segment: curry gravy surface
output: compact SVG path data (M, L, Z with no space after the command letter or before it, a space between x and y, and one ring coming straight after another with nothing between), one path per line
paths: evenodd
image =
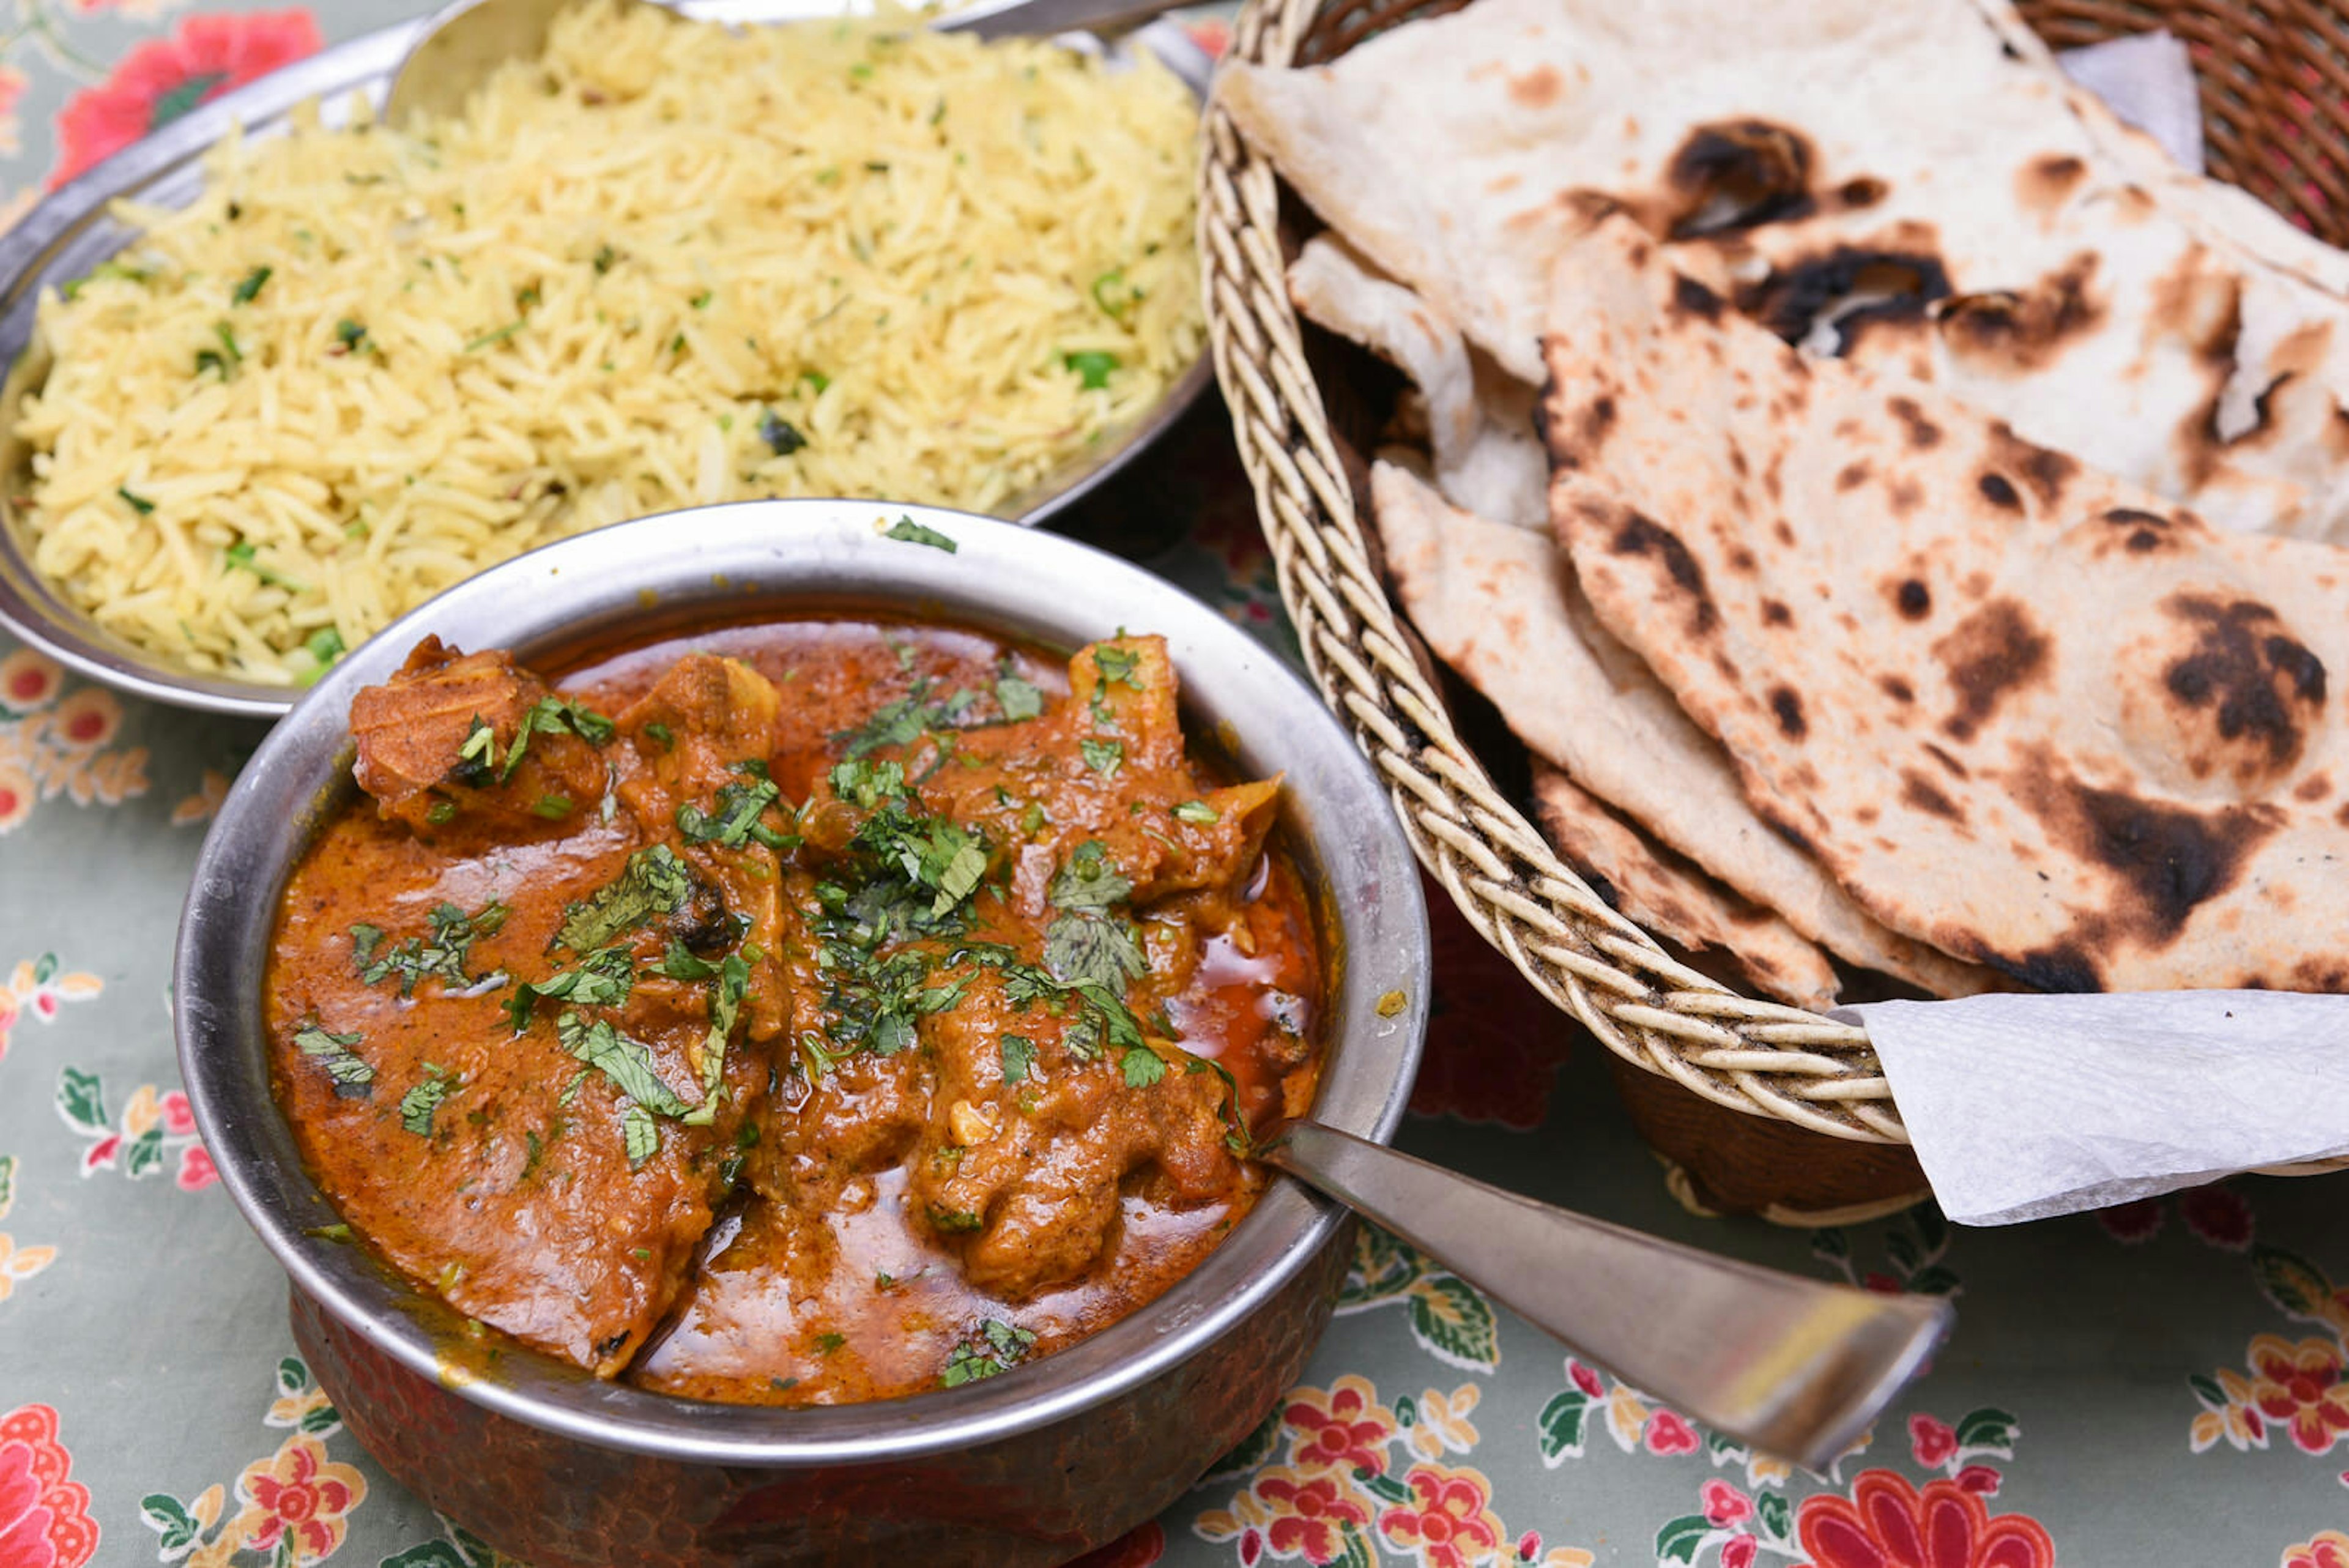
M950 627L831 618L706 630L605 656L548 685L499 656L422 648L398 678L354 702L363 796L327 826L288 885L267 978L276 1089L307 1161L357 1236L458 1311L547 1352L656 1390L735 1401L811 1405L888 1397L987 1376L1094 1333L1168 1289L1245 1214L1261 1186L1244 1133L1310 1101L1322 981L1303 884L1267 836L1273 787L1225 784L1188 757L1174 715L1175 677L1155 639L1127 638L1081 651L1072 663Z

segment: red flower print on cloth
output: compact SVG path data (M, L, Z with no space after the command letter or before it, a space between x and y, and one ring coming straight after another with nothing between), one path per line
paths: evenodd
M346 1514L366 1496L366 1483L355 1468L326 1459L324 1447L316 1438L298 1433L285 1443L274 1458L250 1465L240 1480L240 1490L259 1520L244 1542L250 1549L266 1553L277 1549L282 1537L291 1537L291 1560L306 1561L331 1555L340 1545L347 1528Z
M2230 1186L2213 1185L2189 1190L2179 1197L2179 1212L2191 1231L2208 1244L2231 1252L2248 1250L2254 1235L2254 1220L2249 1202Z
M191 1192L199 1191L219 1181L219 1173L215 1163L206 1148L199 1142L182 1148L175 1182L181 1190Z
M2053 1568L2055 1555L2052 1538L2038 1521L2022 1513L1992 1517L1980 1497L1946 1479L1932 1480L1920 1491L1896 1471L1871 1469L1857 1478L1849 1498L1822 1493L1803 1501L1795 1530L1810 1568Z
M2249 1202L2230 1186L2215 1184L2184 1191L2178 1198L2178 1209L2190 1232L2204 1243L2228 1251L2243 1251L2251 1246L2256 1224ZM2113 1238L2131 1246L2148 1242L2161 1231L2167 1216L2167 1198L2140 1199L2098 1211L2095 1219Z
M59 185L154 130L214 97L316 52L323 45L317 24L306 9L241 16L198 16L186 18L173 37L149 41L130 50L108 82L76 95L58 117L60 161L50 185Z
M1727 1481L1717 1478L1706 1480L1701 1490L1701 1509L1708 1522L1717 1527L1728 1527L1741 1523L1754 1515L1754 1504L1745 1493Z
M1393 1546L1415 1552L1425 1568L1463 1568L1487 1561L1502 1543L1499 1522L1489 1511L1490 1489L1480 1472L1424 1465L1413 1467L1406 1479L1412 1501L1381 1510L1378 1527Z
M1920 1414L1911 1417L1909 1427L1915 1462L1925 1469L1940 1470L1957 1451L1958 1440L1955 1431L1948 1424L1930 1416Z
M1696 1452L1702 1445L1694 1428L1681 1416L1668 1409L1658 1409L1649 1422L1643 1438L1649 1451L1661 1457Z
M1147 1568L1160 1560L1165 1549L1165 1536L1162 1526L1154 1521L1143 1524L1108 1544L1095 1549L1068 1564L1065 1568Z
M2002 1487L2002 1475L1999 1470L1990 1466L1975 1464L1965 1466L1958 1470L1954 1478L1956 1484L1966 1490L1985 1496L1995 1495Z
M1301 1558L1309 1563L1328 1564L1344 1554L1343 1525L1365 1526L1369 1521L1368 1511L1341 1490L1338 1481L1328 1474L1302 1480L1271 1474L1259 1482L1257 1493L1277 1511L1265 1533L1276 1558Z
M1748 1534L1738 1534L1730 1538L1722 1547L1720 1561L1723 1568L1751 1568L1757 1556L1759 1544L1756 1538Z
M2257 1335L2251 1344L2251 1402L2270 1422L2287 1427L2295 1444L2309 1454L2323 1454L2349 1429L2349 1384L2344 1381L2344 1358L2338 1345L2312 1337L2294 1345L2274 1334Z
M2150 1241L2162 1228L2167 1213L2158 1199L2144 1199L2096 1210L2096 1220L2113 1238L2125 1243L2137 1244Z
M1393 1439L1395 1428L1392 1411L1376 1403L1374 1388L1359 1377L1340 1377L1325 1397L1311 1388L1299 1388L1282 1416L1292 1433L1291 1462L1305 1469L1334 1469L1348 1475L1359 1469L1380 1475L1388 1468L1387 1447Z
M26 1405L0 1418L0 1568L78 1568L93 1559L100 1535L99 1526L89 1517L88 1488L68 1479L72 1457L58 1440L57 1411L46 1405Z
M2321 1532L2310 1541L2287 1548L2281 1561L2280 1568L2349 1568L2349 1536L2338 1531L2329 1530Z

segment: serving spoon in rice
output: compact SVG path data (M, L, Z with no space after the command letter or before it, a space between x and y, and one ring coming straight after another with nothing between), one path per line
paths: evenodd
M429 17L394 76L383 110L386 122L397 126L418 115L453 116L501 64L543 53L553 20L580 0L455 0ZM928 21L934 31L968 32L983 38L1089 31L1109 33L1138 25L1189 0L993 0ZM689 0L670 5L657 0L622 0L628 6L657 5L703 20L740 23L803 19L815 13L802 0Z

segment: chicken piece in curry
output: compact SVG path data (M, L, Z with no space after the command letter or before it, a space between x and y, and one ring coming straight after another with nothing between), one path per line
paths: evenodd
M428 639L389 682L360 692L350 711L361 797L327 824L288 886L267 979L277 1092L312 1169L353 1233L464 1317L601 1375L696 1397L795 1405L889 1397L987 1376L1092 1334L1169 1289L1247 1211L1262 1179L1247 1157L1254 1131L1311 1100L1321 979L1304 888L1272 838L1278 784L1223 782L1187 752L1166 648L1150 636L1095 643L1063 667L1032 649L942 627L829 618L735 628L635 649L568 673L559 689L498 651L457 652Z

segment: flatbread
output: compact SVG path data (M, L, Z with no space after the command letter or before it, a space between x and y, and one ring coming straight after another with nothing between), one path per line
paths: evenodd
M2064 79L2002 0L1765 0L1731 6L1719 0L1479 0L1461 12L1394 28L1311 70L1234 66L1220 81L1220 100L1308 202L1374 265L1415 290L1516 378L1538 384L1540 316L1551 259L1600 213L1619 205L1659 236L1712 252L1738 282L1730 297L1790 338L1943 384L2038 441L2191 504L2228 526L2349 539L2349 266L2246 196L2182 171Z
M1536 763L1532 786L1537 821L1552 846L1625 915L1651 932L1694 952L1716 951L1728 958L1753 989L1782 1001L1822 1012L1835 1003L1840 981L1824 954L1779 917L1742 898L1683 860L1660 849L1555 767Z
M1553 455L1552 514L1591 605L1733 760L1746 797L1885 924L2045 990L2230 987L2349 990L2341 930L2349 909L2349 730L2327 672L2349 669L2349 554L2320 544L2228 535L2135 487L2090 471L1931 388L1860 366L1807 360L1674 272L1637 226L1616 218L1561 258L1552 294L1545 426Z
M1796 932L1850 961L1948 996L1983 990L1985 976L1886 928L1859 909L1811 859L1765 826L1744 798L1725 753L1690 721L1638 659L1600 628L1581 600L1564 556L1547 539L1485 521L1445 504L1425 483L1394 462L1380 462L1371 475L1374 514L1401 600L1430 648L1488 698L1528 748L1743 898L1777 911Z
M1447 499L1485 517L1521 527L1547 531L1547 459L1532 425L1533 389L1506 377L1483 354L1469 348L1455 324L1415 293L1374 270L1343 241L1326 234L1309 240L1288 273L1291 299L1305 317L1378 354L1408 375L1425 399L1434 480Z

